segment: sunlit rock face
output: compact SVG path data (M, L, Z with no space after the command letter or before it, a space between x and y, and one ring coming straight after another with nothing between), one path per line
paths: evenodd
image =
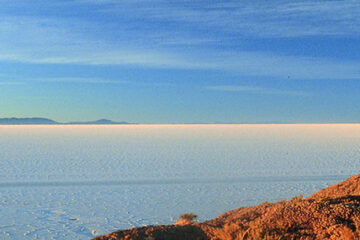
M164 226L159 226L118 231L96 238L98 240L115 240L170 239L240 240L253 239L267 239L271 240L284 239L288 239L292 240L299 239L309 240L318 239L325 239L329 240L334 239L355 240L360 238L360 197L358 189L360 184L360 174L345 181L318 192L305 200L302 195L297 196L288 201L284 200L276 203L272 203L264 202L260 205L253 207L245 207L227 212L212 220L201 223L195 223L179 224Z

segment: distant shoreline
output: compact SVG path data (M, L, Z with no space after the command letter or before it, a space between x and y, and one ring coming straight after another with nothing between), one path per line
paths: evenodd
M270 125L277 126L286 126L293 125L312 126L316 125L320 126L333 125L360 125L360 123L134 123L120 124L122 123L116 124L64 124L60 123L56 124L6 124L0 123L0 126L272 126Z
M315 122L314 123L308 122L300 122L296 123L288 122L256 122L224 123L220 122L208 123L197 122L189 123L137 123L127 122L123 121L119 122L106 119L101 119L94 121L83 121L61 122L55 121L51 119L38 117L34 117L30 118L0 118L0 125L296 125L300 124L307 125L315 125L315 124L319 125L342 124L360 124L360 122L330 122L326 123L322 122L319 123Z
M106 119L101 119L94 121L78 121L68 122L62 123L64 122L58 122L51 119L38 117L34 117L30 118L0 118L0 125L123 125L134 124L136 123L132 123L121 121L123 122L118 122Z

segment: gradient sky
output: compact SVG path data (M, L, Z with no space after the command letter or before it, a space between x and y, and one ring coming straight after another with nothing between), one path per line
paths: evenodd
M47 117L59 121L93 120L103 118L121 121L148 123L184 123L301 122L360 122L360 4L359 0L304 1L250 0L224 1L214 0L184 1L170 0L0 0L0 117Z

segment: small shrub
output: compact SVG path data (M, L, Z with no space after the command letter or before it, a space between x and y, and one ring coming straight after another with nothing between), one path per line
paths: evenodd
M298 195L300 196L293 197L291 200L292 202L297 203L302 201L303 199L303 195Z
M179 220L183 220L192 222L196 220L197 219L197 215L191 212L192 213L186 213L182 214L179 216Z

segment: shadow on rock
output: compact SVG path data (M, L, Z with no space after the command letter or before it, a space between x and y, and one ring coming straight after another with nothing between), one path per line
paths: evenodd
M166 226L161 225L159 226L153 226L123 230L115 232L100 237L94 238L97 240L123 240L121 239L128 240L177 240L181 239L192 240L210 240L200 227L196 224L190 224L192 225L176 226L172 225Z

